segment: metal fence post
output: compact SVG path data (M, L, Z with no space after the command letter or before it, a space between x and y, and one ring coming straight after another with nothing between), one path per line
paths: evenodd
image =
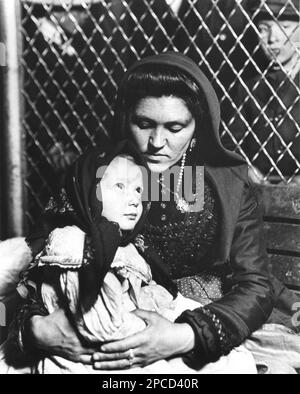
M22 235L24 230L24 166L23 153L24 155L22 124L23 107L21 91L22 83L21 55L22 51L21 18L21 4L20 0L0 0L0 40L5 50L5 63L3 67L3 106L3 127L2 138L3 136L5 170L3 171L4 175L4 181L3 204L5 205L4 214L4 221L7 227L5 234L10 237Z

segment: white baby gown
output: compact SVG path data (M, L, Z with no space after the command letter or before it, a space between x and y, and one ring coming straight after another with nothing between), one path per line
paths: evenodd
M59 267L60 271L59 281L62 293L69 303L69 308L80 335L87 341L92 344L107 342L124 338L145 329L146 325L144 321L131 312L137 308L156 312L173 322L182 312L188 309L192 310L201 306L198 302L184 297L179 294L175 300L167 290L153 281L150 268L133 244L118 248L110 270L106 275L96 301L90 310L85 312L80 302L79 291L79 272L82 262L85 234L76 225L60 229L56 229L50 234L46 247L39 257L39 267L50 267L46 272L51 272L51 267ZM255 363L252 355L243 345L231 351L228 356L221 357L217 362L208 364L199 371L189 368L183 361L181 357L177 357L170 360L161 360L142 368L135 368L119 371L121 373L151 373L155 374L174 373L200 374L221 373L256 373ZM49 356L39 362L35 371L42 374L90 374L117 373L117 371L101 371L93 369L92 365L87 365L73 362L58 356ZM54 284L46 280L41 287L41 295L46 308L50 314L60 307L61 303ZM5 373L14 373L11 368Z

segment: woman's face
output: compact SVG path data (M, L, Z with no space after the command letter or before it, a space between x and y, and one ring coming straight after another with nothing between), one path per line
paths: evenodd
M267 20L261 20L258 24L258 29L260 33L260 40L263 51L270 60L273 60L283 66L287 65L293 58L297 54L296 49L297 45L299 48L300 36L300 29L299 22L288 20L275 21L266 19Z
M142 172L138 165L124 157L116 157L108 166L100 183L102 198L102 202L103 206L102 215L111 221L119 223L121 230L132 231L136 225L140 218L143 210L142 204L143 182Z
M159 98L153 97L148 97L140 100L129 115L129 126L133 139L146 159L151 171L156 172L162 172L166 170L179 160L187 149L195 131L195 120L193 116L182 99L172 96L163 96Z

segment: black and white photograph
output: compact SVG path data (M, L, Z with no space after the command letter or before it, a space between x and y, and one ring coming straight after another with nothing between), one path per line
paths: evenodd
M200 390L200 375L287 375L300 373L300 0L0 0L0 375L98 375L98 390L180 389Z

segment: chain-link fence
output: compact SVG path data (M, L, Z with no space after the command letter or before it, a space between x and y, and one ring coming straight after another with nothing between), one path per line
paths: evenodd
M24 82L22 92L25 102L25 113L23 125L26 142L27 174L26 179L27 206L26 213L29 224L34 224L50 194L54 192L57 185L57 174L60 168L88 148L105 143L105 136L109 134L114 102L119 82L124 72L133 61L147 55L172 49L181 51L194 59L205 72L216 88L222 106L222 125L220 131L225 144L244 155L249 164L261 171L263 182L275 178L288 183L300 172L300 157L299 80L294 72L288 73L280 63L274 70L274 62L267 62L258 38L262 33L255 20L261 8L250 11L252 0L64 0L22 0L22 18L21 25L23 40L22 64L24 71ZM287 41L291 41L277 14L276 19ZM298 43L294 41L291 45L294 52L299 55ZM273 80L275 74L280 75L281 81L276 85ZM299 13L293 0L288 6ZM264 98L259 90L263 82ZM280 50L275 48L273 56ZM284 94L289 91L287 100Z

